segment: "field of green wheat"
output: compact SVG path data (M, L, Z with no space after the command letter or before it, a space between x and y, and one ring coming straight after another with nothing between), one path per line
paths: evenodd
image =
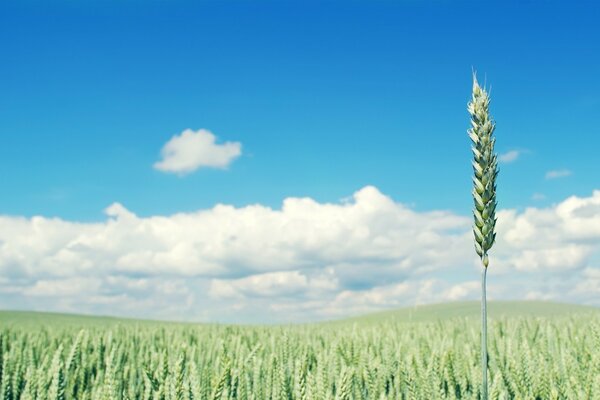
M478 399L480 389L479 342L480 329L476 303L462 303L409 309L326 323L280 326L239 326L168 323L0 311L1 400L24 399L56 400L63 399L209 399L213 400L234 399ZM489 337L490 399L600 399L600 314L597 309L536 303L491 303Z

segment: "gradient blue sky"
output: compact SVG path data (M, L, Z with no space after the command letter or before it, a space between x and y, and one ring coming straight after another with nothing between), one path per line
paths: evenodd
M0 4L1 57L0 126L1 213L17 215L45 215L81 220L102 220L102 209L116 200L143 216L206 208L218 202L239 205L259 203L277 207L286 196L310 196L321 201L335 201L370 183L395 199L421 210L442 208L468 214L471 206L467 102L470 94L472 66L492 88L492 111L497 123L497 152L525 151L516 162L501 166L498 195L502 207L526 207L534 193L545 194L547 204L572 194L589 195L599 184L597 149L600 137L594 116L600 106L600 13L596 2L509 2L425 1L279 2L93 1L9 2ZM244 154L226 171L202 170L182 178L152 169L163 143L186 128L211 130L220 140L241 141ZM545 180L547 170L569 169L573 176L559 180Z
M541 299L600 305L600 129L597 122L600 98L600 4L594 1L231 1L2 1L0 14L0 307L200 320L261 321L312 320L428 302L478 298L478 267L470 231L472 203L468 104L474 68L490 88L500 162L498 243L492 252L490 299ZM225 168L201 168L183 175L156 169L164 146L187 129L211 131L222 142L240 142L242 153Z

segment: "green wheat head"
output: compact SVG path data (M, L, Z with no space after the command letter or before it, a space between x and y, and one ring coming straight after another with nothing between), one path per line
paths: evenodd
M487 268L489 261L487 253L494 243L496 235L494 230L496 222L495 212L496 204L496 178L498 173L497 164L497 157L494 153L495 139L492 135L496 126L489 113L490 100L487 91L480 87L474 73L473 80L473 92L471 101L468 105L468 110L471 116L471 128L467 131L473 143L472 149L474 156L473 164L474 174L473 180L474 184L473 196L475 205L474 212L474 224L473 228L475 240L475 248L482 261L483 265Z

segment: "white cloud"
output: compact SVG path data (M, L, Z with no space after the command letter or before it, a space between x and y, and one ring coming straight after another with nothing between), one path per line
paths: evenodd
M545 176L546 179L555 179L565 177L572 175L572 171L565 169L562 169L558 170L552 170L547 172Z
M0 216L0 308L23 307L64 311L166 318L242 321L256 321L324 318L419 303L477 298L479 265L472 245L471 218L444 211L417 212L387 197L374 187L368 186L354 193L350 200L337 203L321 203L309 198L286 198L279 210L255 204L239 208L221 204L198 212L141 218L117 202L106 208L106 221L94 223L71 222L56 218ZM498 239L491 253L490 276L490 297L502 298L551 297L558 300L600 305L597 290L600 285L600 190L587 197L570 197L552 207L498 211Z
M234 159L241 155L242 144L238 142L226 142L222 144L217 144L215 135L208 130L202 129L195 131L186 128L180 135L173 136L163 147L161 151L162 159L154 164L154 168L161 171L171 173L184 174L192 172L200 168L206 167L223 169L229 166Z
M447 212L417 213L393 201L373 187L365 187L354 194L354 202L342 204L321 204L309 198L286 198L280 211L256 204L240 208L219 204L211 209L185 214L140 218L116 202L105 210L109 217L106 222L85 224L37 217L31 219L4 217L0 230L0 239L5 241L0 251L0 270L13 266L13 273L32 275L72 276L92 267L104 273L142 273L148 275L172 274L184 276L225 277L331 266L342 268L365 264L386 268L394 263L396 271L426 269L445 263L460 262L460 257L447 248L465 242L464 230L469 227L470 219Z
M37 281L32 285L24 290L24 294L28 296L47 296L54 297L58 296L63 297L67 297L84 295L87 293L93 293L99 290L101 283L98 279L82 277L71 277L66 279L50 279L52 280L42 279Z
M531 198L535 201L541 201L546 199L546 196L544 194L540 193L534 193Z
M241 279L212 279L209 292L210 296L217 299L232 298L257 297L291 297L303 294L332 291L338 289L338 282L332 269L324 273L309 277L303 274L299 271L283 271L252 275Z
M505 163L510 163L515 161L519 158L522 153L522 151L516 150L511 150L505 153L501 154L500 154L498 158L500 162Z

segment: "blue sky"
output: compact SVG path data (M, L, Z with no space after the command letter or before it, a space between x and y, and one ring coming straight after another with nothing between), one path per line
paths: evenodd
M85 220L102 219L101 209L116 200L144 215L190 210L222 202L239 205L258 203L278 206L286 196L311 196L322 201L335 201L370 183L394 198L422 210L440 208L469 212L470 175L467 106L473 66L492 88L493 115L497 121L497 151L527 150L517 162L501 167L499 199L503 207L529 206L533 192L543 193L551 203L571 194L587 195L599 185L594 163L599 134L593 116L599 104L600 30L597 25L599 7L590 2L490 3L427 1L375 2L122 2L102 1L79 3L58 1L47 4L2 2L0 36L5 38L0 73L3 77L0 164L3 175L2 213L22 215L46 215ZM222 140L241 141L245 152L227 171L201 170L182 179L152 170L164 142L185 129L209 129ZM545 181L546 171L565 168L574 172L568 180Z
M600 106L600 6L594 2L486 2L409 0L405 1L364 1L286 2L264 1L195 2L179 1L2 2L0 9L1 60L0 117L0 215L30 218L37 215L78 223L106 222L105 209L115 202L141 218L210 209L219 202L241 210L250 204L279 209L286 198L309 197L320 203L338 203L367 186L420 214L440 209L467 218L472 208L467 103L470 95L472 67L491 88L492 113L497 123L497 152L510 160L501 164L498 186L499 208L525 212L526 208L549 209L575 195L594 203L592 191L600 189L598 148L600 133L595 117ZM212 131L218 143L240 143L241 152L224 168L201 168L182 175L156 169L164 145L187 129ZM575 267L595 277L597 255L592 251ZM39 260L29 265L27 285L40 284L30 273ZM4 294L4 303L10 306L19 300ZM452 280L467 279L470 270ZM245 260L237 260L241 271Z

